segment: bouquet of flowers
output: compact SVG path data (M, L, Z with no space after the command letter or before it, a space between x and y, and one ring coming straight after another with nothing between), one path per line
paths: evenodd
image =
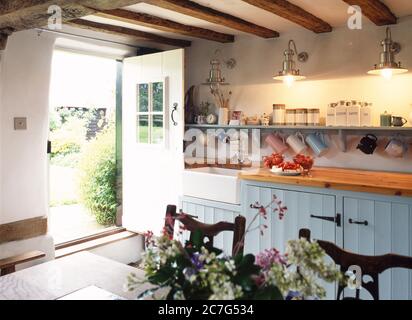
M251 254L238 254L233 257L226 256L220 249L205 245L201 231L195 231L190 241L183 245L177 240L172 239L167 232L157 238L153 237L153 233L147 234L146 240L147 248L143 261L143 265L146 276L144 282L149 282L153 287L140 294L138 300L153 294L160 289L164 288L166 292L162 298L170 300L229 300L244 299L273 300L313 298L321 298L325 297L325 290L317 283L321 279L331 282L341 279L341 274L334 265L325 263L325 253L316 242L310 242L304 239L288 241L284 255L275 249L267 250L255 256ZM254 221L260 216L267 218L267 210L273 203L277 205L273 211L282 219L287 209L275 196L268 206L264 207L256 203L257 214L245 231L249 232ZM128 289L132 290L143 282L133 274L128 278ZM261 233L266 228L259 225Z

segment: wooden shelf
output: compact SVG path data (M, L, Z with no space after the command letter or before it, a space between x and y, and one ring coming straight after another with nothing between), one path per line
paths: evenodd
M337 126L301 126L273 125L269 126L255 125L244 125L236 126L226 125L190 124L186 124L185 127L188 128L211 129L250 129L273 130L288 130L311 131L353 131L364 132L368 131L379 132L389 132L412 133L412 127L351 127L347 126L343 127Z

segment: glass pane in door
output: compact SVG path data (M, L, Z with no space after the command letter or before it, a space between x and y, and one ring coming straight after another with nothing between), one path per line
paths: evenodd
M138 86L137 95L137 112L148 112L149 110L149 84L147 83L143 84L139 84Z
M164 95L163 88L164 87L162 82L157 82L152 84L153 92L153 111L156 112L163 112L164 107L164 103L163 99Z
M152 120L152 143L155 144L159 144L163 143L164 137L164 132L163 128L164 126L163 115L153 115Z
M137 142L140 143L149 143L149 116L147 115L139 115L137 118Z

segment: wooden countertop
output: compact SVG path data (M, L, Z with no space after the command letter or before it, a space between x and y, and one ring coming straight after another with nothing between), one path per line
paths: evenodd
M328 188L332 189L343 190L358 192L365 192L381 194L393 196L399 196L412 197L412 174L404 173L381 172L360 170L353 170L336 168L316 167L311 172L310 176L279 176L272 173L267 169L260 169L256 171L244 172L239 173L239 179L263 182L286 184L310 187Z

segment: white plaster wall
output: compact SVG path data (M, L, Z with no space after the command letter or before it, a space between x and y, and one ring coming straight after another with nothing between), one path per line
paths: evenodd
M195 41L187 51L187 87L205 82L209 69L209 61L214 55L216 48L221 50L220 57L224 59L235 58L239 64L232 70L222 69L233 93L231 107L244 112L248 115L271 113L273 103L284 103L289 107L319 107L324 114L327 104L341 100L359 100L372 102L374 106L374 124L379 124L379 115L386 110L394 114L408 117L412 109L412 73L396 76L390 81L365 74L379 60L380 42L385 36L385 28L370 25L361 30L352 31L346 28L339 28L328 34L315 34L303 29L289 33L283 33L280 38L266 40L251 36L241 36L232 44L218 44L207 41ZM356 148L359 137L349 138L350 153L341 153L335 148L325 157L317 160L317 165L412 172L412 151L403 159L388 158L383 151L387 139L383 136L376 154L372 157L361 154ZM299 51L307 51L311 57L307 63L298 65L302 73L308 77L307 81L296 82L291 89L280 82L275 82L271 77L281 69L283 53L290 38L295 40ZM396 58L412 71L412 17L402 19L392 29L393 39L401 43L403 50ZM198 94L198 102L207 100L214 102L206 86L200 86Z
M52 55L55 38L44 35L38 37L35 31L16 32L9 38L7 47L2 56L0 78L1 87L0 106L0 171L1 175L0 212L0 224L48 214L47 193L47 156L46 151L48 132L48 108L50 73ZM27 117L28 127L26 131L14 131L13 117Z

